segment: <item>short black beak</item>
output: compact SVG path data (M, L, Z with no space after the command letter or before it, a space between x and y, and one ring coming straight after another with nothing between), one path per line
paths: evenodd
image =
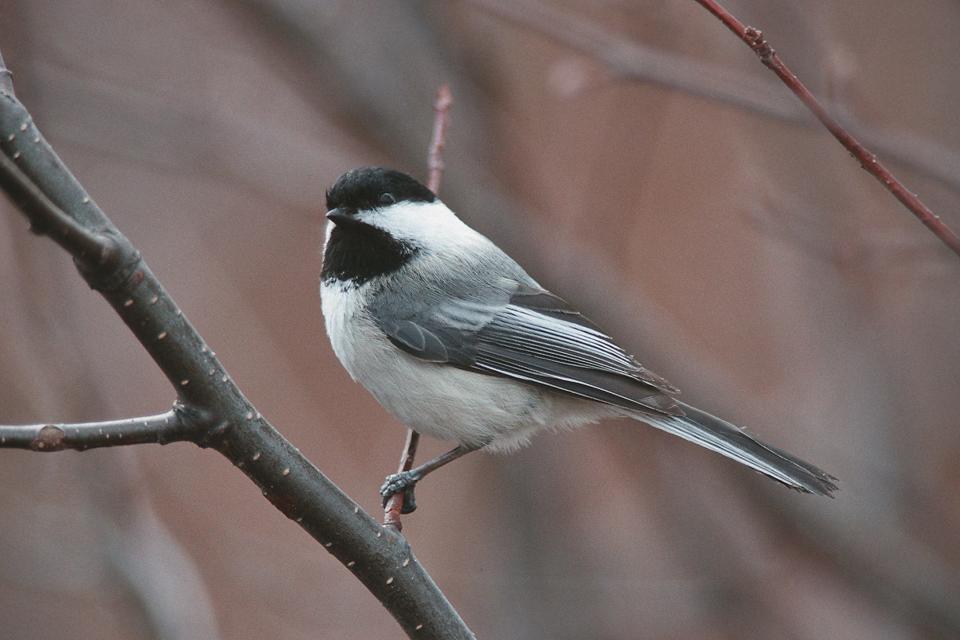
M348 225L355 221L351 215L342 209L338 208L330 209L326 214L326 218L338 225Z

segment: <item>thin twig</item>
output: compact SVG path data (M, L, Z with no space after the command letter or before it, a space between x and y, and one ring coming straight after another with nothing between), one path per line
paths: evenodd
M891 194L909 210L956 254L960 257L960 238L932 211L915 194L911 192L881 163L875 154L868 149L831 116L793 72L785 65L771 45L765 40L762 31L744 24L714 0L696 0L750 47L765 66L772 70L830 132L859 162L862 168L879 180Z
M197 431L182 421L176 411L171 410L165 413L150 416L109 421L72 424L40 424L17 426L0 425L0 448L27 449L40 452L50 452L66 450L82 451L87 449L114 446L152 443L165 444L170 442L190 440L197 435Z
M438 88L433 104L434 118L431 138L427 156L428 178L427 187L437 195L439 192L445 167L443 156L446 140L446 133L449 122L449 112L453 102L451 88L445 83ZM384 525L393 528L398 532L402 531L401 512L405 492L400 492L390 497L384 507ZM409 428L397 472L401 473L412 469L421 434Z
M385 529L316 468L253 407L129 241L116 228L37 131L26 108L9 93L0 93L0 143L5 144L24 132L33 143L19 148L18 167L36 187L36 193L7 192L35 199L16 203L25 209L42 207L35 195L41 193L86 230L112 238L112 259L84 265L80 275L110 303L170 382L178 396L177 418L193 433L189 440L218 451L254 481L271 503L310 534L368 588L411 638L446 639L471 639L475 637L415 557L407 541L391 529ZM46 425L36 425L39 429L10 432L16 439L30 443L40 436L60 445L71 433L64 431L62 440L56 427L40 434ZM80 261L83 248L72 244L60 245ZM1 185L6 189L15 183L6 181Z
M553 5L537 0L468 0L474 5L491 14L535 32L577 51L604 65L613 77L649 83L744 110L757 115L796 126L810 127L820 126L803 105L774 89L777 85L727 67L636 42ZM960 191L960 176L952 169L960 163L960 155L936 141L911 133L876 129L859 120L842 105L824 102L827 111L843 115L838 120L850 131L887 158L939 182L956 191Z
M452 94L448 84L443 84L438 88L433 106L435 114L431 140L429 145L427 162L428 166L428 181L427 186L435 193L439 193L444 169L444 163L443 154L446 142L446 132L449 122L449 111L452 105Z
M490 14L573 49L604 65L612 77L648 82L710 100L714 100L779 120L795 122L808 117L805 111L793 102L772 92L768 83L729 68L631 40L549 2L535 0L467 0L471 4Z

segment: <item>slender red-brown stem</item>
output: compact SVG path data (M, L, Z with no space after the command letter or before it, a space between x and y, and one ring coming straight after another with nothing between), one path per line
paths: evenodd
M435 117L427 156L428 176L427 186L435 193L439 192L444 168L443 155L446 139L446 133L449 122L449 112L453 102L449 85L444 84L439 87L433 105ZM401 511L405 492L400 492L390 497L384 507L384 525L392 527L398 532L402 530ZM419 432L409 429L397 472L409 471L413 465L420 436Z
M448 84L442 84L438 90L433 105L435 115L431 139L428 151L427 163L428 167L428 179L427 186L435 193L439 192L444 168L443 153L446 141L446 132L449 122L449 111L453 103L451 90Z
M763 78L719 64L638 42L547 0L468 0L469 4L479 7L489 14L531 31L587 56L604 66L610 80L626 80L647 83L741 109L753 114L795 126L810 127L821 126L803 104L769 87ZM957 153L932 140L915 134L870 126L861 119L845 103L827 101L823 103L829 112L843 114L841 120L845 126L889 162L911 169L915 174L931 178L960 193L960 176L953 168L960 165ZM576 90L581 91L593 84L587 83Z
M868 149L833 118L799 79L784 63L764 37L762 31L744 24L714 0L696 0L750 47L758 56L763 64L772 70L830 132L859 162L864 169L878 180L909 210L956 254L960 257L960 238L912 192L907 189L879 160L876 155Z
M398 532L402 530L402 523L400 517L405 492L400 492L390 497L387 502L384 509L384 525L395 528ZM409 471L413 465L417 448L419 443L420 434L413 429L409 429L404 447L398 468L398 472Z

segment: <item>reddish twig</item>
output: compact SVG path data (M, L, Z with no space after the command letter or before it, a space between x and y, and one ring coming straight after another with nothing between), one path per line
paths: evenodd
M474 5L489 13L575 50L604 65L612 77L644 82L718 102L796 126L819 126L806 108L754 76L696 58L687 57L633 41L543 0L468 0ZM960 163L957 154L940 144L913 134L874 129L858 119L841 104L827 101L826 107L830 112L843 114L841 123L886 158L940 182L956 191L960 191L960 177L952 168Z
M452 105L452 95L449 85L443 83L438 90L433 105L435 115L431 141L429 146L427 162L428 170L428 179L427 186L435 193L439 192L444 168L443 155L446 139L446 132L449 121L449 111Z
M451 90L448 84L443 84L438 89L433 105L435 116L427 160L428 172L427 186L435 193L439 192L444 168L443 153L446 141L446 133L449 122L449 111L453 103ZM404 491L390 497L384 507L384 525L394 528L398 532L402 531L401 510L404 499ZM409 429L397 472L409 471L412 467L419 442L420 434L412 429Z
M402 531L401 512L405 492L400 492L390 497L387 502L384 509L384 526L392 527L398 532ZM412 468L419 442L420 434L413 429L409 429L404 447L398 468L398 472L408 471Z
M746 43L758 56L763 64L772 70L830 132L859 162L861 166L883 184L891 193L956 254L960 257L960 238L932 211L915 194L910 191L881 163L875 154L868 149L833 118L799 79L782 61L773 48L765 39L761 30L745 25L714 0L695 0L720 20L724 25Z

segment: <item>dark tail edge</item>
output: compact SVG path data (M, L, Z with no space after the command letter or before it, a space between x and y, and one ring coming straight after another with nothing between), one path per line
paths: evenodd
M684 403L679 403L686 415L681 417L642 416L645 422L712 450L754 469L790 488L805 493L830 497L839 489L836 478L821 469L778 448L760 441L731 423Z

